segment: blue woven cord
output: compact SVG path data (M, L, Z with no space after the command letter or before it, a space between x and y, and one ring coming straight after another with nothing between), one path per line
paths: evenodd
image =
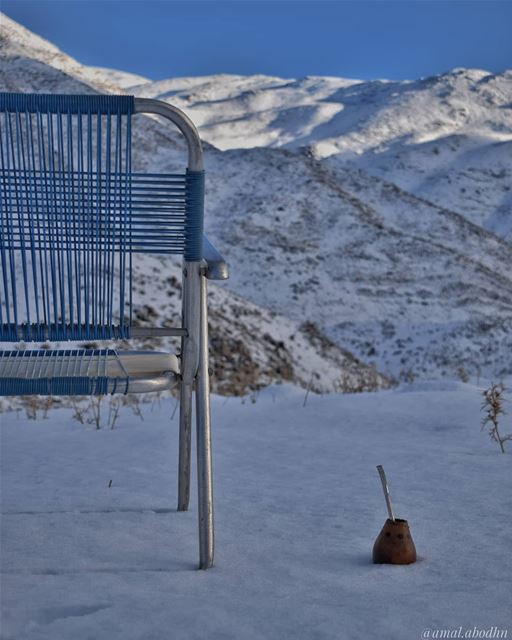
M131 316L131 115L133 111L133 98L122 96L58 96L11 94L0 94L0 207L0 340L68 340L126 338L130 336Z
M204 196L205 176L204 171L193 171L187 170L186 177L186 215L185 238L185 245L184 256L186 260L193 261L198 261L202 259L202 245L203 229L204 207Z
M134 111L134 97L123 95L63 95L10 93L0 92L0 111L14 113L18 112L59 114L66 113L76 114L85 113L105 114L112 113L118 113L124 115L131 115Z
M32 171L28 172L18 171L16 176L12 176L11 183L2 190L4 194L14 196L12 182L17 181L16 190L24 198L24 192L29 191L29 199L37 204L37 215L33 215L32 225L23 219L4 242L5 247L21 247L21 234L25 234L25 243L30 243L31 249L42 251L54 242L54 210L56 206L63 207L67 224L59 241L61 247L72 246L77 268L82 257L78 249L90 248L90 238L95 235L101 242L101 251L113 254L112 248L118 245L121 234L129 236L125 239L126 251L164 254L168 253L181 254L185 252L188 234L189 246L199 243L202 235L202 222L199 208L190 206L193 199L188 196L187 175L133 174L127 176L114 171L100 174L75 171L62 174L57 172L51 183L51 193L46 193L50 179L49 172ZM128 178L130 182L130 214L120 203L119 192L129 188L123 185ZM99 192L103 209L109 211L109 217L102 216L99 228L94 214ZM0 175L11 178L9 172L3 171ZM188 219L187 206L192 210Z
M129 377L125 375L117 377L107 376L105 371L100 371L97 362L104 363L106 358L117 359L116 351L110 349L96 350L85 349L53 350L35 349L37 350L20 350L0 351L0 396L31 395L101 395L119 393L127 394L129 387ZM23 361L31 360L32 369L23 368ZM81 369L91 366L92 371L85 376ZM58 364L52 369L51 362ZM39 375L42 370L45 375Z
M204 194L204 172L188 171L184 174L138 174L131 171L131 116L133 112L133 98L122 96L61 96L10 94L0 96L0 341L45 340L124 339L130 336L132 305L132 253L137 252L184 255L185 259L196 261L202 258Z

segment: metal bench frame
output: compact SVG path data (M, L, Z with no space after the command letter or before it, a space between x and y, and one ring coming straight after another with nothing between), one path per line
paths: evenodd
M190 495L192 406L195 393L197 469L199 526L199 569L212 568L214 557L214 531L212 469L209 371L208 342L207 279L223 280L228 278L228 270L226 262L207 239L203 237L202 260L190 261L183 259L182 286L182 326L178 328L156 327L132 327L131 337L181 336L179 454L178 493L178 511L188 511ZM157 100L141 98L134 98L134 114L151 114L161 116L172 122L185 137L188 148L188 171L203 171L203 153L199 135L192 121L178 108Z
M196 413L196 429L199 529L200 568L209 568L213 565L214 546L213 497L208 344L207 287L207 279L225 280L228 276L227 263L205 237L203 244L203 262L183 262L183 327L188 333L182 337L180 405L179 470L178 487L178 511L186 511L189 505L190 493L191 433L193 393L195 385ZM204 170L202 147L199 135L192 121L180 110L166 103L151 99L135 98L135 109L136 113L150 113L163 116L174 123L184 135L188 145L188 169L198 171Z

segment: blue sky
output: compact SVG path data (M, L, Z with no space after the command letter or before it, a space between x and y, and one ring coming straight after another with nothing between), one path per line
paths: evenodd
M443 72L454 67L477 67L496 72L512 66L512 1L467 0L339 1L315 1L237 0L231 1L109 0L1 0L2 11L86 64L111 67L134 72L155 79L176 76L228 73L252 74L259 73L289 77L301 77L307 75L330 75L368 79L377 78L414 78Z

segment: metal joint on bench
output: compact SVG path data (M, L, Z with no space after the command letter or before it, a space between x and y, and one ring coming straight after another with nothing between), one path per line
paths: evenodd
M203 236L203 242L202 246L203 258L206 264L206 268L204 270L204 274L208 279L215 280L225 280L229 278L229 269L227 263L223 257L213 245L209 241L206 236Z

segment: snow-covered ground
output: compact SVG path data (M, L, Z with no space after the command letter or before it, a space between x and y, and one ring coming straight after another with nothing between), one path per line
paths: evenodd
M228 639L417 639L427 629L507 629L512 636L512 559L510 548L512 497L511 449L504 456L480 428L480 389L460 383L425 382L396 390L367 394L317 396L310 394L304 407L305 391L289 386L272 386L251 399L213 398L216 517L216 567L209 572L197 572L196 504L186 515L175 511L177 447L177 416L172 421L173 399L145 408L144 421L126 410L113 429L79 425L66 408L52 412L46 420L31 421L10 412L1 416L2 492L2 636L5 640ZM372 565L371 547L387 515L375 464L386 468L397 515L408 518L420 559L411 566ZM502 428L512 431L510 415Z
M4 640L257 639L409 640L457 630L506 630L512 638L511 469L512 441L505 456L481 429L480 388L448 380L511 375L512 347L511 210L512 74L463 69L409 82L363 82L338 78L281 79L264 76L219 76L152 81L115 70L88 67L1 15L0 89L10 91L69 93L126 92L163 99L184 108L200 126L208 172L206 229L233 267L226 286L210 288L211 349L217 395L213 399L217 553L213 571L197 572L197 505L187 515L175 512L178 423L172 398L144 408L144 422L125 407L113 429L77 423L70 408L56 409L35 421L13 411L0 414L2 530L0 552L2 616L0 634ZM156 324L179 317L179 270L175 261L146 255L134 267L136 322ZM387 516L375 464L385 465L397 513L409 520L420 559L410 567L372 565L371 546ZM138 115L134 141L136 170L173 171L183 164L184 144L168 126ZM391 382L376 370L402 381L420 376L413 385L371 394L308 396L298 386L274 385L243 399L231 397L282 380L320 391L386 388ZM511 410L502 422L503 431L512 432Z

